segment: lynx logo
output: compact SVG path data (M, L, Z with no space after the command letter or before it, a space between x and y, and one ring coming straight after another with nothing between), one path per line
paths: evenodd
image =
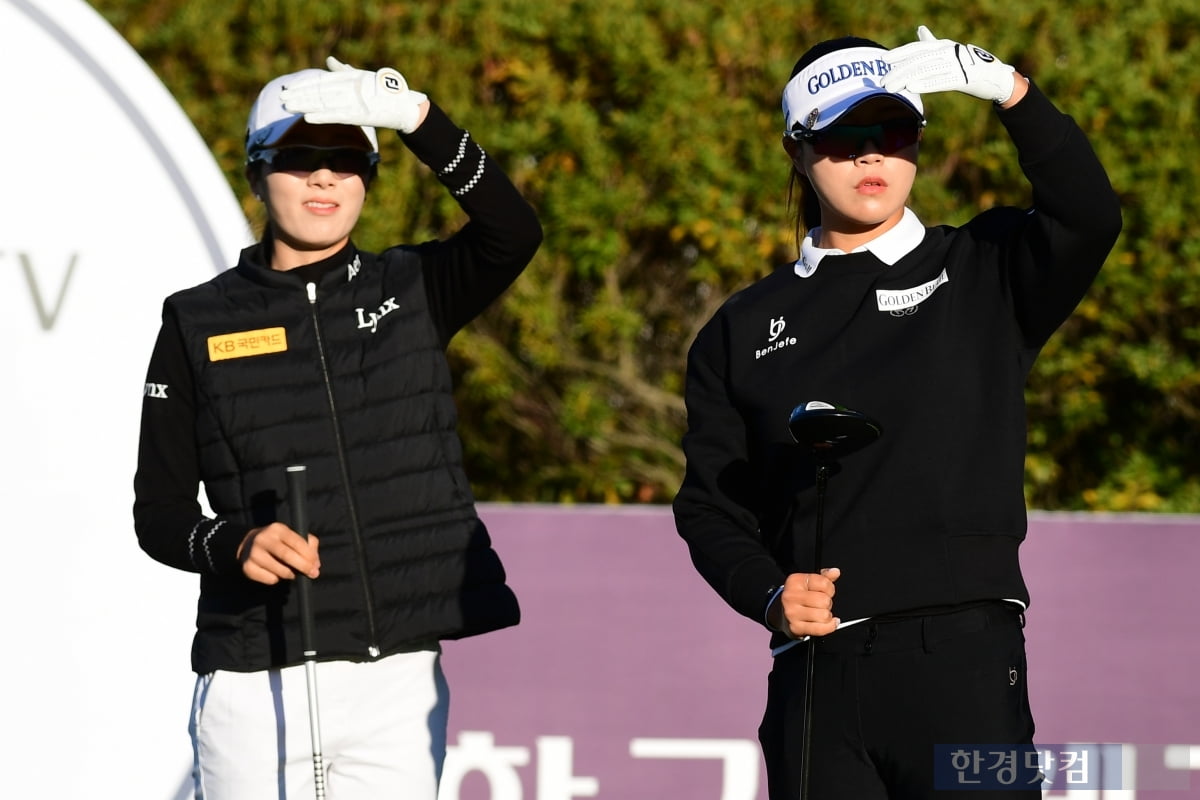
M369 328L372 334L376 332L379 321L385 316L398 308L394 296L385 300L377 310L369 313L369 318L364 316L364 308L357 308L358 328L362 329Z
M780 337L786 327L785 319L782 316L777 319L772 318L769 325L769 340L771 343L768 347L756 350L756 360L761 358L766 355L788 346L796 344L797 341L795 337Z
M167 390L168 384L146 383L143 396L158 399L168 399Z

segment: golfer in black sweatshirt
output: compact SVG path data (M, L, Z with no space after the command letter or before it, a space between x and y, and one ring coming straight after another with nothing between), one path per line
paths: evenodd
M1023 493L1026 378L1040 349L1083 297L1117 238L1122 223L1118 199L1082 131L1025 77L979 47L936 38L922 25L915 43L892 50L853 36L818 44L801 58L783 92L786 149L803 196L805 235L798 259L731 297L699 333L688 357L686 475L674 504L677 526L700 573L736 611L770 628L775 658L761 734L772 798L798 798L802 781L804 672L809 643L816 654L807 796L822 800L927 797L937 789L967 788L980 800L1010 777L1002 754L1032 743L1022 624L1029 600L1017 557L1027 524ZM1032 207L988 209L961 227L926 226L907 206L926 122L921 94L956 90L993 103L1032 188ZM841 460L825 494L822 565L813 564L816 500L813 457L789 435L789 414L809 400L845 406L876 419L885 433L876 443ZM999 797L1040 797L1037 772L1021 764Z

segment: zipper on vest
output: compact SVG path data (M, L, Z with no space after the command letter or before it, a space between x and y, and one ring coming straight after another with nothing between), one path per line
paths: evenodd
M351 535L363 590L369 641L368 653L373 659L381 654L377 641L373 599L361 536L356 507L354 503L344 445L333 389L317 306L317 288L315 282L307 282L306 287L314 329L321 370L324 382L336 445L336 455L348 507Z

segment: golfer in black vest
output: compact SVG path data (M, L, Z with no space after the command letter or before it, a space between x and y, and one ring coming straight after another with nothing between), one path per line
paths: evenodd
M535 213L475 139L393 69L360 70L330 59L328 67L283 75L264 86L248 118L246 175L269 219L261 242L244 250L235 268L167 298L146 381L158 387L143 402L134 520L140 544L155 560L199 575L200 592L191 662L197 677L191 720L197 799L313 798L315 785L295 575L310 576L325 770L330 796L339 800L434 800L445 751L448 696L439 661L439 642L517 624L519 608L475 506L465 473L446 349L452 336L504 292L532 258L542 237ZM432 170L471 220L447 239L368 252L350 241L380 160L376 127L395 129L408 149ZM306 465L309 531L288 526L287 466ZM205 516L196 498L202 483L213 514Z

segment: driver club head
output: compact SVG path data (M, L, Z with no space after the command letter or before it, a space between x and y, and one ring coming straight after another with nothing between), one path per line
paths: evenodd
M840 406L821 401L810 401L796 406L789 418L789 432L796 443L810 449L815 457L824 461L831 461L854 452L870 444L880 437L882 429L879 423L862 413Z

